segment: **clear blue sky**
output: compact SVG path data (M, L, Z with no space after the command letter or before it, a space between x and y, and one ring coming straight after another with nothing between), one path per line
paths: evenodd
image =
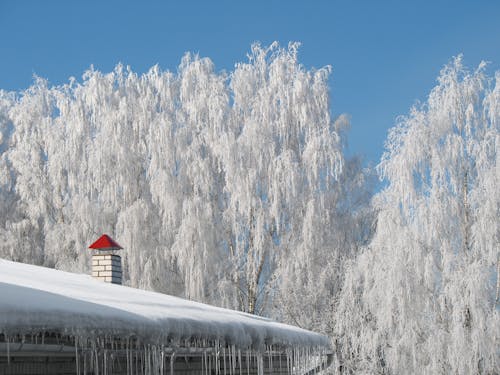
M369 163L377 163L381 155L388 128L394 125L396 116L407 113L416 99L424 100L442 67L453 56L463 52L467 66L474 67L482 60L491 61L489 71L500 70L500 0L458 1L367 1L272 1L207 1L125 1L19 1L0 0L0 89L19 90L29 87L34 73L47 79L54 84L66 82L70 76L79 78L91 64L103 71L110 71L119 61L142 73L157 62L163 69L175 70L184 52L191 51L211 58L220 70L230 70L236 62L245 60L252 42L259 41L266 46L276 39L284 46L290 41L301 41L300 60L307 68L331 65L334 70L330 81L333 114L347 113L351 115L352 127L349 138L350 152L363 154Z

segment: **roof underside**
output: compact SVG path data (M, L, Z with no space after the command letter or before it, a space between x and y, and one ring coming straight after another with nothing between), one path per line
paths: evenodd
M240 348L258 348L267 345L277 345L285 347L329 347L329 341L327 337L295 327L275 322L268 319L244 313L203 304L171 296L98 281L86 275L74 274L41 267L8 261L0 260L0 332L8 335L32 333L42 331L57 331L75 335L86 335L136 337L144 341L165 343L174 340L219 340L229 345L235 345Z

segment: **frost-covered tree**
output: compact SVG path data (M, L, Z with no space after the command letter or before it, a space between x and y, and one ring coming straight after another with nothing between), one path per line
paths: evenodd
M368 247L349 267L338 308L336 330L337 352L342 369L350 372L407 374L411 373L490 374L499 373L500 308L495 296L495 284L499 277L497 268L500 238L500 175L499 170L500 112L500 73L493 80L485 74L485 65L481 64L476 71L468 72L462 65L461 58L457 58L443 69L435 87L424 104L416 107L391 130L379 171L387 186L375 199L374 204L378 212L376 232Z
M224 191L227 196L227 203L224 211L225 247L229 253L229 278L225 284L229 289L222 288L233 301L232 306L253 313L262 313L275 290L276 282L281 278L279 265L293 260L297 255L294 246L300 242L306 209L309 201L323 202L334 188L343 165L343 159L339 135L330 117L328 87L329 68L307 71L297 62L297 44L291 44L287 50L281 49L274 44L266 50L255 44L247 63L237 65L231 77L230 85L233 96L231 125L221 143L221 156L226 184Z
M0 244L0 254L12 259L16 259L14 254L18 239L22 235L23 227L22 223L16 225L19 221L16 210L16 203L17 197L14 189L15 181L10 162L7 157L7 153L10 143L10 137L13 130L13 125L10 119L9 112L15 102L15 95L4 91L0 89L0 214L0 237L2 240Z
M345 161L344 168L337 182L328 193L308 201L301 230L301 235L293 247L293 254L288 261L281 264L281 283L275 301L277 316L288 323L327 334L331 336L333 333L335 310L344 283L345 265L358 254L360 248L371 238L374 213L370 206L374 182L374 173L369 168L363 168L361 158L355 157Z
M307 69L298 62L296 43L284 49L273 43L268 49L254 44L247 62L238 64L232 72L217 72L210 59L187 54L176 72L162 71L157 65L141 76L120 64L107 75L90 67L80 83L73 78L62 86L50 86L46 80L37 77L31 87L19 93L0 95L0 205L0 255L7 258L81 272L88 272L90 256L87 246L103 232L110 233L123 247L124 279L129 285L156 290L255 313L275 314L271 303L287 280L296 276L288 265L311 250L318 264L329 239L337 241L331 248L340 250L341 237L328 235L331 228L343 225L339 209L346 173L339 127L331 118L328 88L329 68ZM328 275L339 271L333 268Z

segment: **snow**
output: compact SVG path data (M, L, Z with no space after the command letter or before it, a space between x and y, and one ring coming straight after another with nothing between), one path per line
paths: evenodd
M201 339L218 340L240 348L261 348L267 345L279 345L287 347L329 347L329 339L325 336L295 327L275 322L265 318L199 303L163 294L98 281L87 275L71 273L0 259L0 333L9 334L25 334L42 330L47 331L54 330L65 334L107 336L123 334L127 337L134 336L148 342L157 342L162 339Z

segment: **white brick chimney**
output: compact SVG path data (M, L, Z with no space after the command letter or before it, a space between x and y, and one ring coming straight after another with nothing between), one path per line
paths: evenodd
M103 281L121 285L122 281L122 272L121 259L120 255L104 253L106 254L97 253L92 255L92 276L97 279Z
M92 277L101 281L122 285L122 272L121 257L114 252L124 249L110 237L104 233L100 238L88 247L93 250L92 261Z

